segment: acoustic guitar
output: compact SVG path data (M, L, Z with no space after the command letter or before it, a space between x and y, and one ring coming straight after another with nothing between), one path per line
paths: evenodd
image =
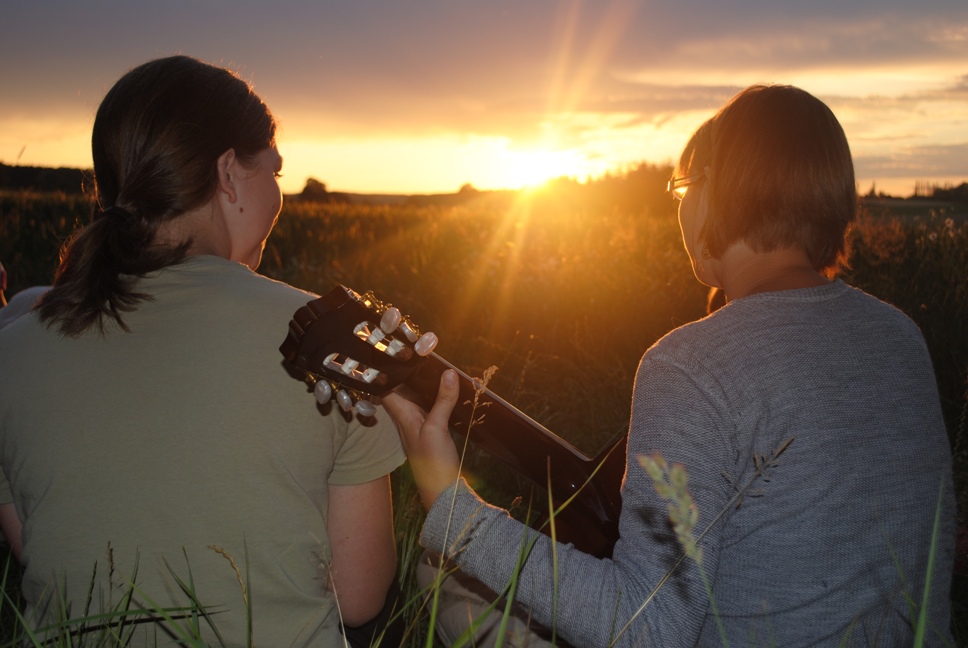
M435 353L428 352L416 326L395 308L376 299L372 294L361 295L341 285L295 311L280 351L295 374L315 386L315 393L323 400L334 394L344 411L355 407L362 415L373 414L365 397L383 395L403 384L403 393L428 411L436 397L440 376L447 369L453 369L459 377L460 397L450 420L451 431L466 438L469 433L471 443L498 459L542 489L549 488L556 508L571 499L555 517L555 529L558 541L569 542L588 554L609 557L618 535L618 520L621 507L620 490L625 468L625 437L595 457L590 457L531 418Z

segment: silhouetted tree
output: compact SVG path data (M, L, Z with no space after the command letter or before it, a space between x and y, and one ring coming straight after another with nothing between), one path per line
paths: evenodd
M304 188L300 195L301 200L305 200L323 202L329 202L331 197L324 183L310 176L307 180Z

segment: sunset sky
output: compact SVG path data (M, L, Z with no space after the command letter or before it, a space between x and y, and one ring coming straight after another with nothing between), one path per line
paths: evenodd
M271 2L206 0L122 1L33 0L0 4L0 163L47 166L90 166L89 135L94 113L106 89L127 69L152 58L180 52L230 67L252 83L280 121L279 147L285 159L283 190L297 193L311 175L333 190L376 193L452 192L468 182L481 189L514 188L559 176L588 177L643 161L666 162L675 159L691 131L739 89L755 82L793 83L826 100L845 126L854 154L860 191L876 186L895 195L911 195L916 179L955 184L968 180L968 3L964 0L814 0L796 3L783 0L684 0L663 3L596 0L277 0Z

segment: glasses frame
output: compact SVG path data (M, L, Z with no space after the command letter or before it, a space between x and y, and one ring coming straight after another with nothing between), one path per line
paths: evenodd
M682 201L684 197L686 188L703 180L706 176L705 172L674 178L668 181L666 189L677 201Z

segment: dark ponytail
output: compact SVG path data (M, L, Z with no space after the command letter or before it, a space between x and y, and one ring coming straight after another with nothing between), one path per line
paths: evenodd
M53 287L41 300L40 318L50 325L57 324L64 335L77 336L94 327L103 332L106 317L113 320L124 330L128 330L122 318L122 313L133 310L140 301L150 299L150 295L133 289L136 278L184 260L189 241L174 249L151 245L155 228L119 207L114 206L102 211L98 206L92 222L74 235L63 248Z
M103 332L107 320L127 330L122 315L152 296L136 290L137 279L185 259L191 240L170 248L155 241L159 226L210 200L217 190L217 159L231 148L244 164L273 143L276 125L267 107L244 81L229 71L182 55L148 62L128 72L109 91L100 105L93 128L92 143L97 201L92 221L65 244L52 289L42 298L40 319L68 336L77 336L94 327Z

